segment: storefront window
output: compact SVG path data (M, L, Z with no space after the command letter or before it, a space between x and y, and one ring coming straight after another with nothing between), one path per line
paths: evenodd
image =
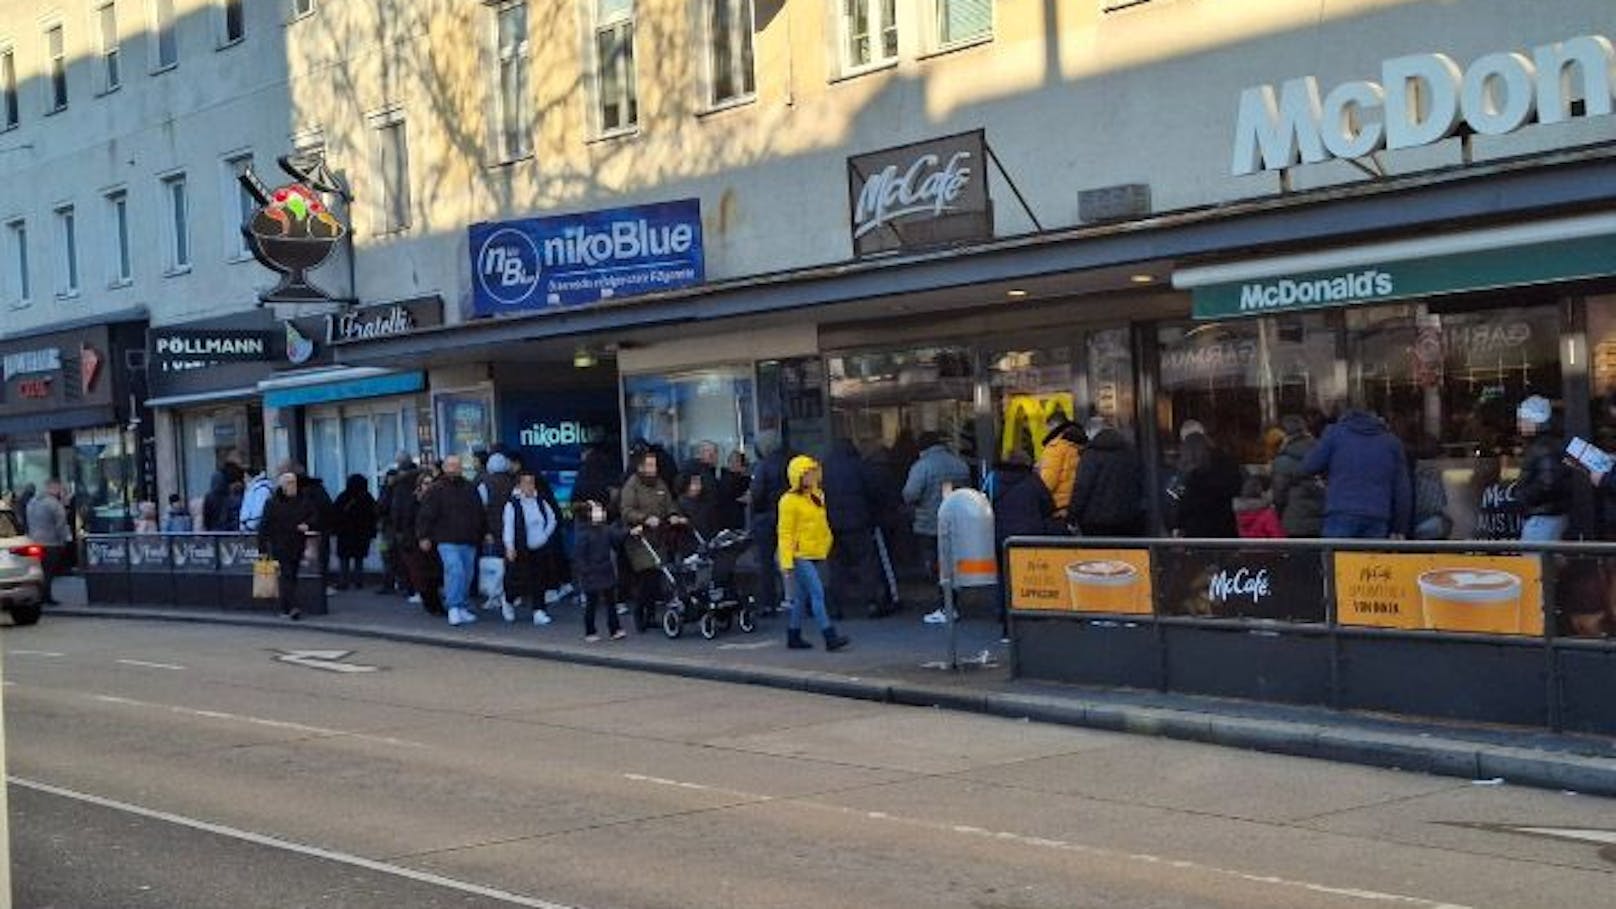
M1081 420L1074 395L1076 366L1071 346L1037 349L1002 350L990 353L985 364L998 430L993 457L1000 460L1019 450L1036 459L1042 454L1046 418L1058 413L1070 419Z
M439 429L441 457L458 455L462 458L468 477L475 473L474 452L489 449L493 433L492 401L489 394L481 392L467 393L448 393L435 396Z
M780 432L784 442L791 450L823 458L829 447L829 430L826 397L824 360L817 356L759 362L757 368L759 385L758 406L759 429Z
M59 463L63 469L63 479L68 485L76 518L87 532L98 533L127 531L132 528L132 498L134 494L136 440L134 434L111 428L78 430L72 433L72 447L59 451Z
M975 418L976 379L971 349L961 346L904 349L829 357L832 425L834 437L853 439L863 450L879 445L893 449L895 463L904 470L918 455L918 437L925 432L935 432L968 461L978 458Z
M184 493L188 501L206 496L214 474L229 461L244 468L264 466L256 463L257 453L251 450L248 413L245 407L183 413L180 421L178 445L184 473L182 480Z
M1106 419L1111 425L1124 430L1131 430L1135 423L1136 403L1133 361L1129 329L1124 327L1091 331L1085 343L1086 403L1090 412Z
M9 490L15 493L32 483L36 491L41 490L52 475L50 449L41 435L37 447L29 447L23 440L14 438L9 442L6 454Z
M680 464L694 457L697 445L704 440L716 443L722 452L748 450L755 437L754 382L751 365L732 365L669 375L644 375L624 377L625 436L631 443L641 440L664 446Z

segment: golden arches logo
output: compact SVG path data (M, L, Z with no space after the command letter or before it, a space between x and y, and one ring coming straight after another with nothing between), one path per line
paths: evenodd
M1017 395L1009 398L1005 406L1000 447L1000 458L1008 457L1017 446L1020 433L1024 426L1031 441L1033 459L1042 457L1046 422L1051 417L1058 414L1075 420L1075 408L1073 395L1067 391L1045 395Z

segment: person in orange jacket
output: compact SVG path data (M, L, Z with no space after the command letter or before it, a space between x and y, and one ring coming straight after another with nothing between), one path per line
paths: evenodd
M790 461L787 468L788 490L779 499L777 525L777 560L782 572L793 579L799 591L788 614L788 648L805 649L811 646L801 636L804 605L810 607L822 633L826 651L835 651L847 645L851 640L839 635L826 610L822 564L831 551L833 538L827 518L824 495L819 486L821 475L819 464L811 457L801 454Z
M1050 493L1055 507L1054 519L1064 524L1071 524L1068 512L1074 491L1083 446L1088 442L1081 427L1062 413L1051 414L1046 424L1047 433L1043 441L1043 451L1037 466L1039 476Z

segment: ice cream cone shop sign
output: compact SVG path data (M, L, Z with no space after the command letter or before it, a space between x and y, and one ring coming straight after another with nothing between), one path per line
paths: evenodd
M1426 53L1384 60L1379 81L1348 81L1322 93L1316 76L1289 79L1277 88L1265 84L1243 90L1239 101L1232 169L1236 177L1336 159L1354 159L1380 151L1420 147L1446 139L1466 126L1475 133L1490 136L1506 135L1533 124L1555 124L1578 118L1610 117L1616 104L1616 48L1606 36L1584 35L1523 50L1505 50L1480 56L1464 68L1444 53Z
M302 162L283 157L278 162L294 181L271 189L250 168L238 179L260 205L241 229L256 260L282 275L277 286L259 295L262 303L331 303L334 297L310 281L307 274L325 262L339 241L349 233L348 227L328 208L328 195L350 201L344 186L328 172L322 160Z

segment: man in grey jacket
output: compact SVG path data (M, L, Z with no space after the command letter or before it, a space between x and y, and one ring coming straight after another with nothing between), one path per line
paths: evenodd
M71 537L66 509L62 501L64 488L58 479L53 478L47 483L43 493L35 496L28 504L26 511L30 538L44 549L42 564L44 579L43 602L48 605L56 605L52 592L53 579L60 573Z
M937 433L928 431L919 437L920 456L910 469L902 494L904 502L914 509L912 525L929 578L939 578L937 562L938 512L947 489L969 486L970 472L968 465L948 448ZM940 606L923 618L927 623L939 624L948 621Z

